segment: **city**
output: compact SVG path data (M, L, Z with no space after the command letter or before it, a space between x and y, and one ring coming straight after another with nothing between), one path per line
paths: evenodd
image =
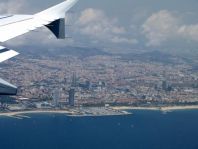
M198 10L198 0L165 0L126 0L122 1L108 0L46 0L42 1L36 0L0 0L0 118L0 149L113 149L198 149L198 118L198 22L197 18Z
M169 57L172 62L168 62L146 59L142 62L142 58L126 58L125 55L117 55L107 53L109 54L95 54L82 58L77 55L56 55L52 57L48 55L43 55L39 58L30 55L20 56L13 60L7 62L1 66L1 77L9 81L13 84L17 84L19 88L17 97L12 97L16 100L5 100L10 102L7 102L2 101L1 108L2 112L8 109L12 111L29 109L61 109L69 109L74 106L79 108L86 107L98 107L121 106L146 107L151 107L155 106L160 107L178 105L194 105L198 104L198 73L191 64L176 57ZM162 53L156 52L158 56L164 56ZM156 54L151 53L151 56Z

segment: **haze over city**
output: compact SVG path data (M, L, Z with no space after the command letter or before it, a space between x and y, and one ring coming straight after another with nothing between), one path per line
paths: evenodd
M121 104L126 105L143 105L147 103L158 106L163 103L166 105L187 103L196 105L197 101L197 42L198 27L195 15L197 11L194 7L195 1L189 2L181 1L183 7L178 7L178 1L157 2L156 0L144 1L118 1L114 2L110 1L79 1L66 15L66 39L62 40L58 40L46 28L42 28L11 40L4 44L8 47L12 47L22 53L14 59L2 64L1 77L20 87L19 88L17 99L25 98L44 101L51 98L55 90L59 90L61 96L59 97L61 101L67 101L72 80L72 77L75 73L76 81L76 103L78 106L87 105ZM0 5L2 14L23 13L35 13L56 4L54 1L41 1L43 2L22 0L18 1L13 0L1 1ZM86 85L83 88L82 84ZM114 5L109 4L114 3Z
M14 39L20 45L34 45L42 46L42 44L51 48L55 48L60 46L73 45L100 47L115 50L113 49L125 50L125 48L132 50L151 50L155 49L162 50L193 50L197 48L198 44L197 39L198 34L197 11L197 0L191 0L187 1L183 0L166 1L150 0L139 0L141 1L131 0L118 1L108 0L109 1L102 0L98 1L94 0L81 0L72 10L74 13L69 24L73 21L70 33L73 38L69 40L61 41L54 40L54 38L48 31L48 35L39 32L35 33L30 33L27 35ZM10 13L10 14L17 13L35 13L62 1L60 0L53 1L53 0L38 1L32 0L11 0L5 1L3 0L0 2L1 14ZM12 44L11 40L8 44Z

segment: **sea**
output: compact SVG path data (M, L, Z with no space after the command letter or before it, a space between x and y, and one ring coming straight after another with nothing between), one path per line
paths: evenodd
M159 111L139 110L132 110L133 115L111 116L70 117L63 114L28 114L28 116L32 118L17 119L6 117L0 117L0 149L198 149L198 110L181 110L165 113Z

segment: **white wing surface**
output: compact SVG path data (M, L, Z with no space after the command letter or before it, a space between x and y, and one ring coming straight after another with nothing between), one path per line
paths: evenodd
M0 46L0 63L13 57L18 55L19 53L13 50L5 48L5 47Z
M51 30L56 36L58 38L64 38L63 34L65 33L65 26L64 22L65 14L77 1L78 0L67 0L59 4L41 12L34 15L8 15L0 16L0 42L4 42L11 39L24 34L31 31L41 27L45 26ZM1 62L10 58L14 56L18 55L18 53L12 50L2 47L0 47L0 62ZM3 49L7 49L7 51L5 50Z

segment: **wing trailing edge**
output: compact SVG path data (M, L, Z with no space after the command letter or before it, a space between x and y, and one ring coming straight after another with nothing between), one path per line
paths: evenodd
M0 63L9 59L18 55L19 53L13 50L0 46Z

